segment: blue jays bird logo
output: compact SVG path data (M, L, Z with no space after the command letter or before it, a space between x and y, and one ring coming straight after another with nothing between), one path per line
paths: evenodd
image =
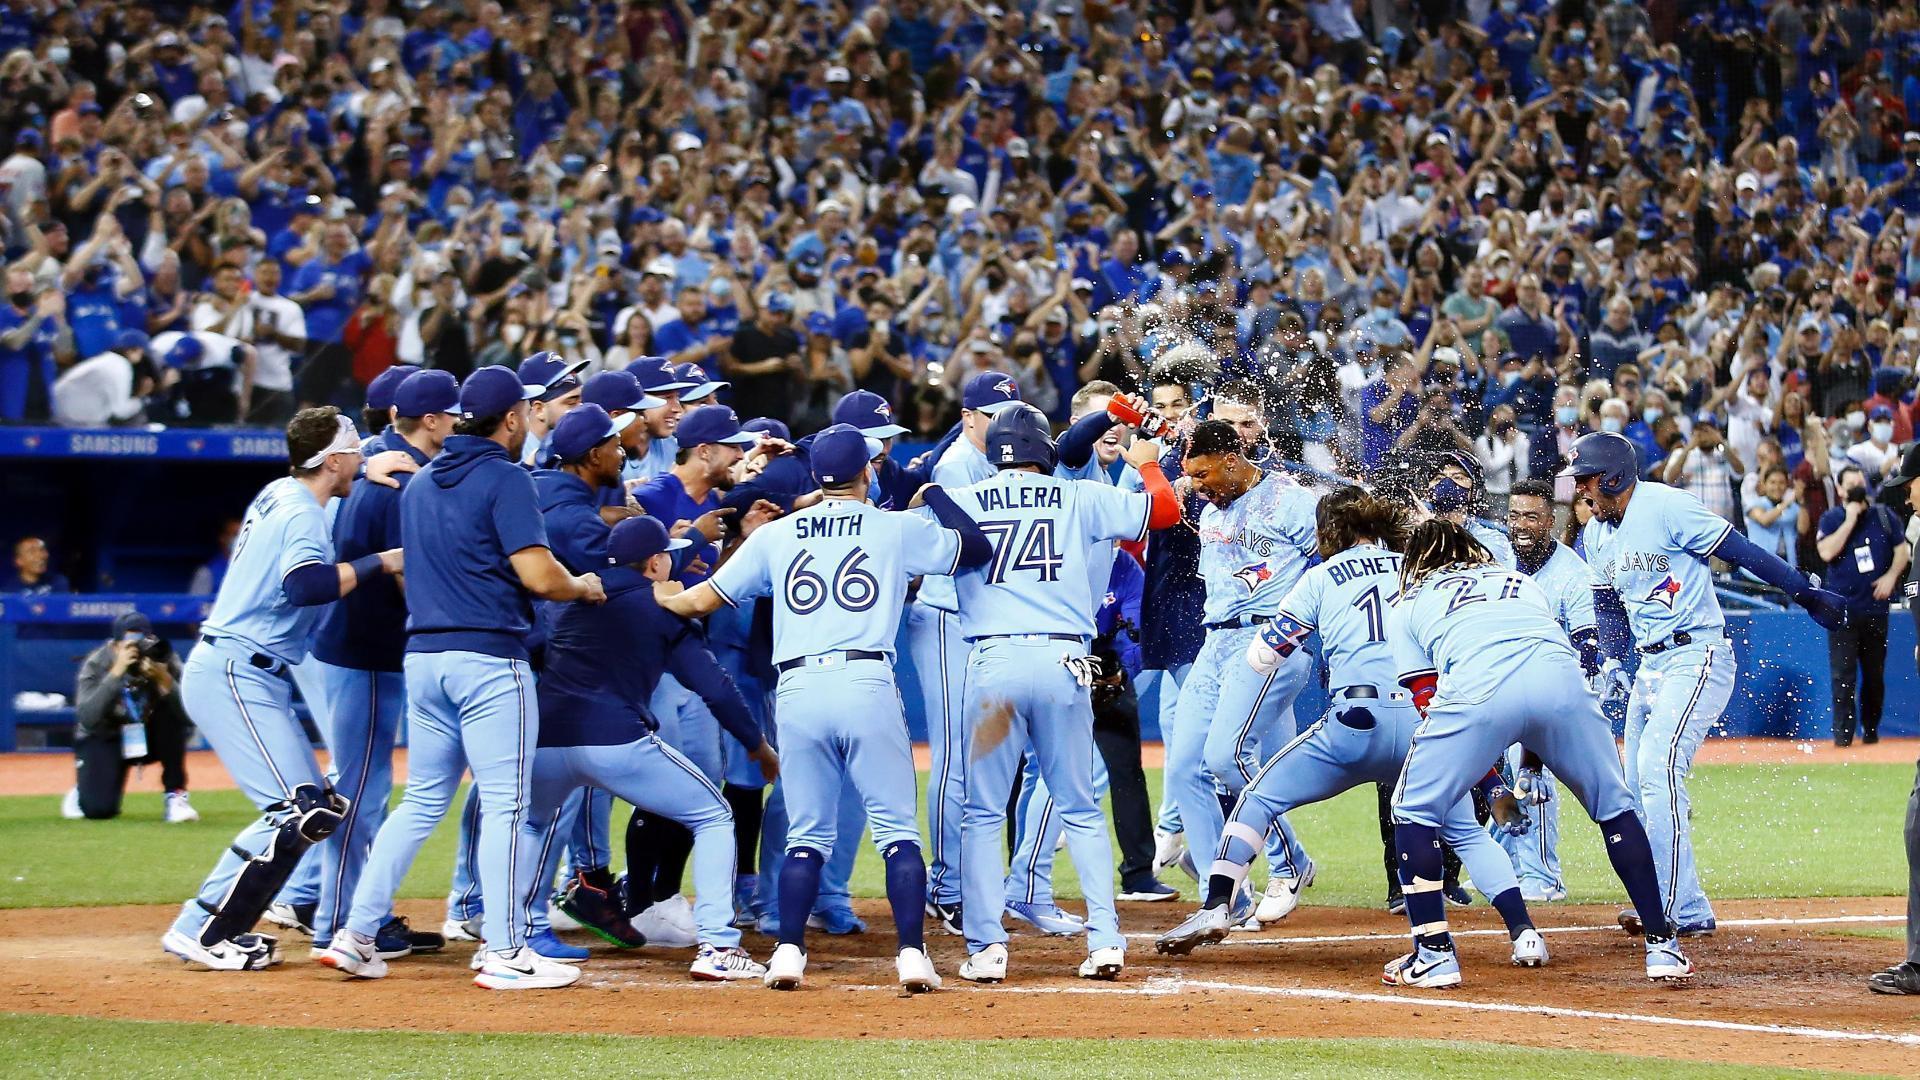
M1244 567L1232 576L1244 583L1248 588L1250 592L1256 591L1260 586L1273 578L1273 572L1265 562Z
M1645 599L1650 602L1655 602L1664 605L1668 610L1672 610L1676 599L1681 590L1681 585L1673 575L1669 574L1651 590Z
M993 386L994 390L1011 400L1017 396L1017 388L1014 382L1010 379L1004 379Z

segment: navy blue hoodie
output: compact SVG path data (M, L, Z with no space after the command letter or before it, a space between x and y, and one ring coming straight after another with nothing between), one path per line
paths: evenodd
M662 674L667 672L704 700L722 726L749 750L760 745L761 731L735 686L706 647L697 627L657 606L650 580L631 570L606 578L609 599L605 605L558 604L547 641L545 667L539 680L540 746L620 745L637 740L658 726L648 707Z
M361 581L352 592L326 607L314 634L311 654L322 662L354 670L400 672L406 644L407 603L396 578L383 574ZM400 473L395 477L403 487L394 490L363 477L355 480L348 498L340 506L333 525L335 558L347 562L402 545L400 501L412 474ZM375 436L387 448L405 451L422 467L432 459L396 433L390 438Z
M406 553L407 651L413 652L470 651L507 658L527 660L526 638L533 625L532 601L512 567L508 557L525 548L549 546L531 475L494 440L473 436L451 435L440 453L408 483L401 497L402 536Z

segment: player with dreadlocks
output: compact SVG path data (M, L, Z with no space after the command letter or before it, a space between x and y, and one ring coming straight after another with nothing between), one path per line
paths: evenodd
M1458 802L1510 744L1520 742L1537 752L1602 829L1609 857L1644 923L1647 977L1659 980L1686 979L1694 973L1664 915L1651 849L1597 700L1585 685L1577 653L1533 578L1495 563L1485 548L1460 524L1435 517L1412 529L1403 551L1399 597L1386 624L1399 681L1426 717L1415 733L1393 802L1396 849L1414 942L1413 951L1387 965L1382 980L1397 985L1453 986L1461 979L1441 892L1441 829Z

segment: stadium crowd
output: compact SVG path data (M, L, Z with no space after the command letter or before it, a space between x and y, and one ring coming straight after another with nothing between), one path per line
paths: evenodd
M1920 249L1920 17L1913 3L1282 2L1180 3L766 2L148 4L20 0L0 9L0 184L8 278L0 316L0 417L15 422L282 425L298 403L358 404L366 382L394 362L466 371L547 348L609 368L652 354L700 366L740 411L813 431L851 389L877 391L923 437L947 430L968 375L1001 369L1058 422L1086 381L1144 389L1158 363L1199 384L1249 377L1269 390L1276 447L1289 459L1352 476L1398 449L1455 447L1478 455L1495 501L1515 479L1547 474L1580 431L1619 428L1637 443L1649 474L1687 485L1736 522L1744 505L1795 499L1812 519L1840 498L1831 477L1849 459L1874 483L1911 438L1920 317L1907 300Z

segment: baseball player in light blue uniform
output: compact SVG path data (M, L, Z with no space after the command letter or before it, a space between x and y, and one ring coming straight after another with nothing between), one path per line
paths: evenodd
M710 579L664 605L687 618L766 595L774 600L772 661L778 674L776 701L784 757L783 780L789 823L779 891L780 941L768 964L767 986L794 990L804 982L806 928L826 862L833 853L841 789L849 779L859 789L885 869L887 894L898 933L897 975L909 993L937 989L941 983L924 951L925 872L915 811L915 770L892 668L892 649L908 584L915 575L948 575L985 562L991 554L986 538L936 485L922 495L935 518L878 510L866 500L878 447L849 425L834 425L812 440L811 468L825 496L820 502L762 526L744 541Z
M480 792L479 874L489 902L482 918L486 949L476 956L476 985L490 989L538 989L571 985L579 969L543 958L526 946L527 928L522 906L513 902L535 878L539 852L520 840L538 728L538 708L525 645L534 623L530 599L605 601L598 576L568 574L549 550L530 474L517 463L527 431L527 402L543 389L523 384L511 369L495 366L477 369L460 388L461 419L439 455L408 484L401 501L402 535L411 557L407 578L408 638L405 657L410 745L407 791L376 837L346 925L317 960L358 978L382 978L387 968L375 951L373 935L420 846L445 814L468 767Z
M1844 605L1834 594L1814 587L1804 574L1758 546L1687 491L1639 481L1638 454L1631 441L1615 433L1596 433L1577 440L1563 475L1575 476L1579 496L1592 500L1595 513L1583 532L1601 646L1613 657L1600 675L1610 696L1627 680L1619 661L1629 643L1640 652L1639 670L1631 683L1625 739L1626 780L1636 794L1656 856L1665 917L1683 934L1709 933L1715 928L1714 915L1699 881L1691 839L1690 802L1685 783L1693 757L1730 699L1736 675L1734 654L1713 585L1708 557L1719 557L1787 593L1823 626L1845 625ZM1626 912L1622 924L1633 930L1637 922Z
M250 932L310 846L333 835L349 804L325 782L305 732L293 716L288 666L306 658L309 637L323 607L372 577L400 570L400 552L391 550L336 564L324 505L347 494L361 463L360 439L351 421L330 407L300 411L287 427L291 475L266 485L249 505L231 553L229 569L182 673L182 701L236 783L263 815L240 831L161 941L165 950L187 962L213 970L255 970L280 962L275 938Z
M1310 568L1282 601L1274 621L1262 627L1244 660L1256 671L1272 671L1317 631L1329 670L1330 702L1327 714L1269 759L1236 804L1214 859L1204 907L1157 941L1159 952L1178 954L1225 939L1229 931L1228 904L1241 886L1272 824L1292 808L1327 799L1358 785L1395 781L1401 770L1420 715L1399 685L1385 624L1399 585L1401 558L1382 544L1400 541L1404 526L1396 508L1351 487L1335 491L1318 505L1319 550L1328 560ZM1507 856L1477 821L1471 796L1463 793L1446 812L1441 835L1457 848L1473 879L1506 920L1516 965L1540 966L1548 959L1545 941L1532 925Z
M965 786L965 721L961 710L970 648L961 632L957 592L952 577L941 575L924 576L906 618L907 645L921 686L930 753L927 810L930 842L927 911L951 931L957 931L960 896L960 826ZM962 433L936 461L930 480L950 493L994 476L984 452L986 430L995 414L1019 403L1019 388L1010 375L992 372L973 376L963 387Z
M1395 846L1414 944L1413 951L1389 963L1382 973L1386 984L1437 987L1457 985L1462 977L1448 927L1443 889L1442 829L1462 798L1510 745L1517 741L1537 752L1601 827L1610 861L1645 920L1647 976L1659 980L1686 979L1694 972L1662 914L1652 854L1597 700L1584 684L1579 657L1533 578L1497 565L1462 526L1437 518L1415 527L1404 546L1400 596L1386 622L1400 683L1425 715L1414 734L1393 800Z
M1217 849L1226 814L1260 766L1262 748L1273 753L1294 736L1291 703L1314 673L1314 658L1304 650L1296 650L1269 673L1256 673L1245 662L1246 651L1316 555L1315 518L1317 494L1280 472L1265 472L1247 458L1239 434L1225 421L1206 421L1190 437L1182 470L1209 502L1197 523L1201 540L1200 573L1206 585L1205 644L1180 689L1175 728L1168 739L1166 761L1190 849L1199 856ZM1283 817L1276 822L1277 839L1268 852L1270 876L1262 919L1282 919L1297 903L1300 890L1312 882L1313 864ZM1253 917L1252 905L1236 903L1237 923Z
M1597 655L1597 634L1594 623L1593 596L1588 567L1576 552L1553 539L1554 507L1552 485L1547 481L1527 480L1516 482L1510 494L1508 524L1518 569L1534 578L1548 598L1556 620L1584 655ZM1494 825L1494 832L1512 860L1525 899L1530 902L1559 901L1567 895L1558 860L1559 816L1553 776L1532 753L1517 745L1508 750L1508 765L1514 777L1513 791L1533 821L1530 828L1520 832Z
M1089 560L1111 557L1101 540L1143 540L1149 528L1176 523L1180 510L1149 446L1128 449L1129 461L1142 471L1148 492L1126 494L1107 484L1054 478L1055 452L1043 415L1024 404L997 413L986 432L986 452L997 474L956 494L955 499L993 543L993 561L957 578L963 634L971 644L963 706L968 725L965 799L962 826L962 916L969 954L959 973L970 981L1001 982L1007 974L1006 932L1002 924L1007 886L999 862L999 835L1020 754L1030 751L1054 799L1086 900L1089 956L1078 970L1084 978L1117 979L1125 963L1114 903L1113 865L1105 819L1092 791L1092 711L1088 690L1099 663L1086 655L1093 637L1095 607Z
M1498 524L1482 516L1486 501L1483 476L1476 456L1456 449L1440 455L1437 470L1428 483L1428 503L1433 513L1463 526L1492 556L1499 565L1511 568L1516 565L1515 552L1506 531Z

